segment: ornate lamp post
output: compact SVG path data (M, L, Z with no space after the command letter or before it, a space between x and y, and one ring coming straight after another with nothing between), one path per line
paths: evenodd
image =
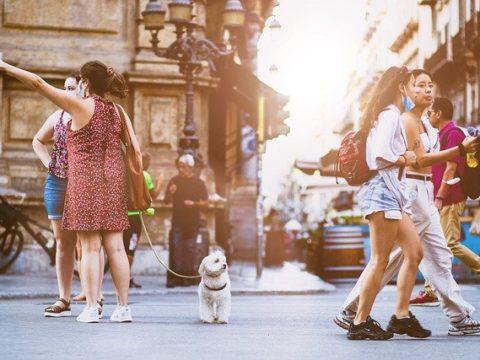
M179 140L179 154L188 153L196 156L200 141L196 135L196 129L194 121L194 76L202 70L202 63L206 61L212 71L216 70L214 60L221 56L231 55L235 50L237 36L245 21L245 11L239 0L227 0L222 15L224 27L228 30L231 36L231 44L233 48L231 51L226 51L207 39L196 39L194 32L198 25L194 22L192 13L193 5L191 0L173 0L168 4L169 12L169 22L175 25L176 40L165 49L160 48L158 34L164 27L166 16L166 9L163 1L150 0L142 14L146 30L151 31L151 39L152 49L155 55L178 61L179 71L185 76L186 86L186 109L183 135Z

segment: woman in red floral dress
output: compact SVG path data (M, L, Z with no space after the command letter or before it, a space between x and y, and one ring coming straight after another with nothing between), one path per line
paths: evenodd
M128 303L128 293L130 274L128 261L124 248L122 234L129 225L127 215L126 173L125 164L120 142L121 120L115 105L103 96L109 94L119 97L126 97L127 87L123 77L101 62L95 61L84 64L80 71L81 81L79 85L84 93L84 98L76 97L50 85L37 75L15 67L0 60L0 69L21 81L47 98L72 116L67 128L67 146L69 157L68 183L63 222L64 229L76 231L82 248L81 278L88 304L76 320L82 322L99 322L99 315L97 305L100 271L100 250L102 242L107 253L117 294L118 305L109 320L119 322L132 322L131 312ZM130 121L127 116L126 125L131 135L134 148L140 152Z

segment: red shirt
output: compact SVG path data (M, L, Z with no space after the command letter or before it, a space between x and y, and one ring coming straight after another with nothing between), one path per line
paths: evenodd
M439 131L440 150L448 149L459 145L464 140L465 136L462 131L454 130L449 130L455 127L454 121L450 121L445 127ZM461 187L461 183L457 183L457 184L449 186L448 190L445 196L444 195L443 205L450 205L462 202L466 200L466 198ZM436 197L442 183L443 175L446 169L446 163L432 165L432 171L435 197ZM449 161L457 163L457 168L455 177L463 175L465 166L465 159L460 156L457 156Z

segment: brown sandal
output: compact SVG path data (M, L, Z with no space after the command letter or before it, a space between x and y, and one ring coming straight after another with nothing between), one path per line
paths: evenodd
M45 310L44 315L46 317L58 317L71 316L71 313L70 302L62 298L59 298L55 303L54 305L48 306ZM62 302L63 306L59 305L55 305L57 302Z

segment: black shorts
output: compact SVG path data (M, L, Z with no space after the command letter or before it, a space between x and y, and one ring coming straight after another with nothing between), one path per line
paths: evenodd
M134 255L135 251L141 235L142 227L141 221L139 215L131 215L133 216L128 216L130 228L123 232L123 239L124 245L127 255L132 256Z

